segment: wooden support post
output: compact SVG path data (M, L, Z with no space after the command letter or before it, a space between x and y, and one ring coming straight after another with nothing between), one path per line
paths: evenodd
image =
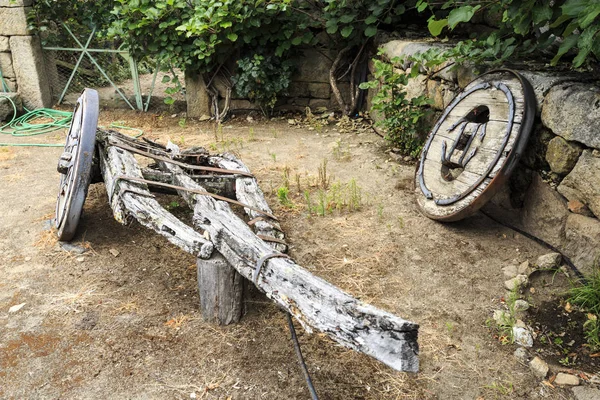
M197 272L201 311L205 321L222 325L226 325L239 322L242 315L244 306L243 301L243 278L230 264L221 254L215 251L209 260L197 258Z

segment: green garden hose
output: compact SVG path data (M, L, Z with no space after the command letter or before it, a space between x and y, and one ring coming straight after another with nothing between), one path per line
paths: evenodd
M0 94L0 98L6 98L12 106L13 110L13 116L11 121L0 127L0 134L5 134L17 137L23 137L39 135L55 131L61 129L68 129L71 122L73 113L65 111L43 108L32 110L25 108L26 112L23 116L17 117L17 107L13 100L7 95ZM64 144L24 143L0 143L0 146L52 147L64 147ZM117 123L112 123L108 128L116 128L136 131L135 138L141 136L144 132L140 129L128 127ZM32 121L43 118L45 122L35 123Z

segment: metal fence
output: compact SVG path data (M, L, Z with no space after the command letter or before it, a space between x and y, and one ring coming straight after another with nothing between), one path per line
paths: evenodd
M147 111L159 68L144 67L144 73L149 73L153 75L152 84L149 88L144 102L139 75L140 67L126 49L114 42L98 34L95 29L87 32L81 32L62 23L52 33L47 35L43 47L46 64L53 96L57 104L74 104L79 94L86 86L99 90L104 106L121 107Z

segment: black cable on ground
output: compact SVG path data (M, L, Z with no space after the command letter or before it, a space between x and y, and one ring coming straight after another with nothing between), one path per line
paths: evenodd
M561 251L552 245L545 241L508 223L507 223L496 218L487 212L486 212L481 209L480 212L495 222L508 228L524 236L549 249L554 252L561 254L565 262L575 274L580 282L584 284L587 282L585 277L574 264L569 257L568 257Z
M292 340L294 344L295 351L304 377L310 393L312 400L318 400L318 396L314 387L307 367L304 360L296 333L291 314L288 312L286 312L288 322L288 326L290 331Z

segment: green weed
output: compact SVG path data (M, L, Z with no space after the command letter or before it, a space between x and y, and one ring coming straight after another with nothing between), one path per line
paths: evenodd
M320 189L326 190L329 186L331 178L328 176L327 171L327 159L323 159L321 163L318 168L318 174L317 187L322 188Z
M597 272L589 278L585 284L573 287L569 291L568 301L573 304L577 305L583 309L597 315L600 315L600 272Z
M583 325L584 333L588 344L589 344L592 351L596 351L600 350L600 322L598 316L591 313L587 315L588 319Z
M280 203L281 204L286 207L291 208L293 207L293 203L290 201L289 196L289 191L288 187L282 186L277 189L277 197Z

